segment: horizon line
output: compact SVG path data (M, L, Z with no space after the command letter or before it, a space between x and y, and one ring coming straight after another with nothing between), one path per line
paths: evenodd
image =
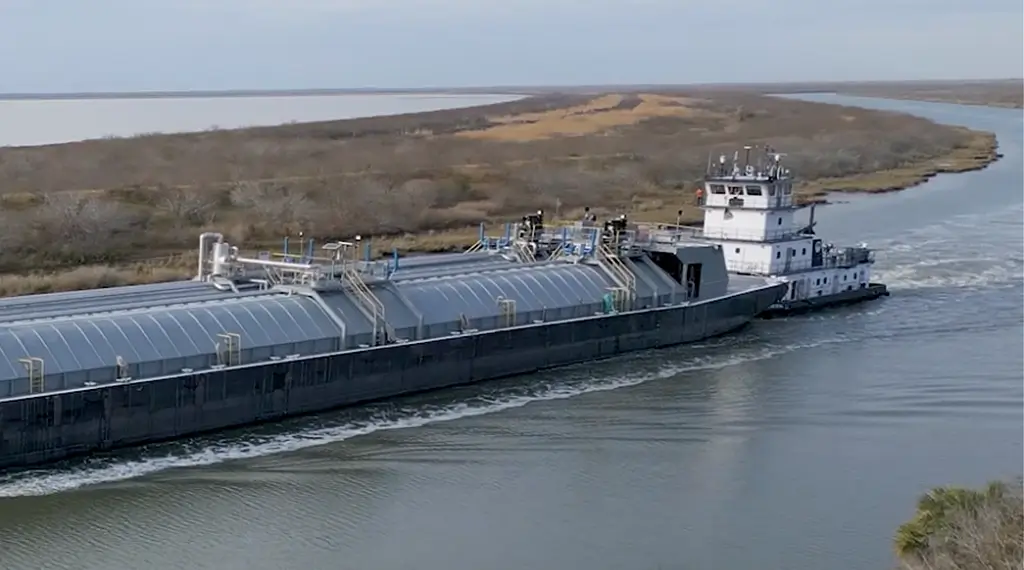
M666 88L754 88L775 86L796 89L815 87L899 85L916 84L970 84L1016 82L1024 82L1024 78L991 78L987 79L923 79L901 80L740 82L692 83L595 84L563 85L501 85L458 87L382 87L242 89L212 89L60 92L0 92L0 100L53 99L171 98L270 96L280 96L364 94L492 94L529 95L586 90L632 90Z

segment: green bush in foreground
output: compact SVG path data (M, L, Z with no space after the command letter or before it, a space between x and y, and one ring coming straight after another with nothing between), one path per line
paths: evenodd
M896 531L895 548L903 570L1007 570L1024 568L1024 498L1022 494L1022 481L1012 483L994 482L979 490L945 487L934 489L919 499L916 515Z

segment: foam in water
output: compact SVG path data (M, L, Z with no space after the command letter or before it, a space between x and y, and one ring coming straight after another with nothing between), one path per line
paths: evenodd
M526 393L516 393L512 390L500 390L495 393L444 406L410 406L399 408L384 406L367 406L369 413L364 419L316 428L260 437L236 438L219 442L207 440L196 449L191 449L186 445L177 446L177 451L158 457L145 457L136 460L110 459L94 460L72 469L49 468L20 472L0 479L0 498L54 494L92 485L122 481L176 468L195 467L300 450L339 442L380 431L420 427L429 424L482 415L525 406L531 403L571 398L589 393L619 389L658 379L666 379L685 372L723 368L743 363L771 358L794 351L844 341L841 337L806 344L795 344L749 351L744 354L718 357L698 357L667 365L661 364L653 372L618 376L594 377L589 367L581 374L578 366L563 369L559 382L533 387ZM701 348L700 344L688 348ZM569 371L576 367L575 375Z
M1014 286L1024 280L1024 253L1021 249L1020 234L1021 220L1024 204L1002 210L956 215L944 221L909 230L896 239L882 240L877 246L878 269L876 275L878 280L887 284L891 290L938 288L998 288Z

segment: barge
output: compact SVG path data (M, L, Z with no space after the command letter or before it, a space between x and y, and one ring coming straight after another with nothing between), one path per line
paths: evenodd
M465 252L370 260L369 245L358 238L315 245L300 238L302 252L262 252L246 257L217 232L200 236L198 273L191 281L0 298L0 470L16 469L143 444L275 420L419 392L463 385L631 352L692 342L733 331L782 300L788 285L773 278L729 274L721 246L687 238L679 233L635 226L622 217L599 224L593 216L561 228L545 229L542 211L507 226L503 235L488 238L482 229L478 243Z

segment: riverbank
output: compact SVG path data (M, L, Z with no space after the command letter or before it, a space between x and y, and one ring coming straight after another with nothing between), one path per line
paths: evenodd
M941 82L913 82L866 84L852 84L836 89L837 93L853 95L933 102L1021 109L1024 108L1024 79L1009 79L1008 80Z
M1024 108L1024 78L987 80L901 81L786 83L764 84L744 84L713 86L693 86L694 90L727 90L766 94L831 93L855 96L945 103L1006 108Z
M959 172L982 168L997 158L994 136L903 115L738 93L688 95L676 92L587 95L548 95L483 107L384 117L177 135L149 136L0 151L0 224L9 229L0 239L0 296L181 279L194 271L196 235L205 229L219 229L245 250L277 246L280 236L303 234L320 239L372 234L378 251L396 247L403 253L456 250L474 243L480 221L498 225L541 207L562 219L576 219L586 206L602 216L626 212L636 221L674 221L680 209L686 222L699 222L701 212L691 203L709 154L728 153L745 143L768 143L787 153L787 162L804 181L797 189L801 201L815 201L828 192L890 191L917 185L940 172Z

